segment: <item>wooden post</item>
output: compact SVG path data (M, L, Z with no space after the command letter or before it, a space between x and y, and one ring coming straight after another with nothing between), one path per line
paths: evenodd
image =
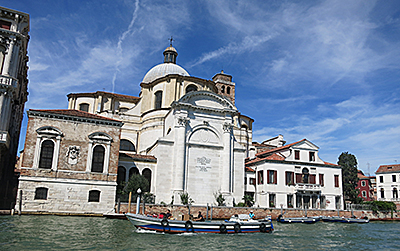
M132 192L130 192L129 195L128 209L128 213L132 212L131 211L131 200Z
M121 202L120 197L118 197L117 204L117 212L119 215L120 211L120 206Z
M19 210L18 215L21 215L22 209L22 198L23 192L24 191L20 190L20 195L19 206Z

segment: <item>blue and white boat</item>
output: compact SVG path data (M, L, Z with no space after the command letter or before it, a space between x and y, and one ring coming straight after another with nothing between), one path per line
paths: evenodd
M194 233L219 233L223 234L240 233L254 233L258 232L269 233L273 231L273 225L270 219L267 218L262 220L252 220L246 215L238 215L232 216L230 220L222 221L202 221L204 222L187 220L188 221L178 220L161 219L153 217L150 217L138 214L126 213L125 215L136 228L160 232L171 233L183 233L187 232Z
M281 223L301 223L312 224L317 222L321 220L321 217L318 216L314 217L295 217L283 218L282 215L280 215L281 217L278 216L277 221Z

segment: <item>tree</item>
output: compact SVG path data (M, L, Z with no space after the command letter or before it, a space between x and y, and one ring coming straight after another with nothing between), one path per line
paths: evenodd
M215 199L216 199L218 207L219 206L225 206L225 199L220 191L216 192L214 194Z
M342 152L340 156L339 157L338 163L342 168L342 172L343 192L345 200L348 200L355 204L359 204L362 203L362 199L358 197L359 193L359 189L356 189L358 181L358 177L357 175L358 171L357 166L358 165L356 157L354 155L347 152Z
M182 204L187 206L192 204L193 203L195 202L193 200L187 192L182 192L181 194L180 192L180 196L181 202Z
M143 176L139 174L133 174L129 179L129 180L123 191L123 194L129 194L129 192L132 192L132 199L136 199L138 194L137 195L137 191L140 187L142 193L149 191L149 183L147 179Z
M254 203L254 199L253 196L247 194L245 195L244 195L242 199L243 199L244 202L247 207L252 207Z

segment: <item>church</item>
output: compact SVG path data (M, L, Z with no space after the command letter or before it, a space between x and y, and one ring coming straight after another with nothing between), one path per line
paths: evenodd
M231 76L222 72L218 73L209 80L191 76L187 71L176 63L178 54L172 44L163 51L164 62L153 67L143 77L139 97L99 91L90 93L68 93L68 110L30 110L27 115L29 119L19 181L19 192L17 206L23 211L34 211L82 213L103 213L113 210L117 184L127 180L134 173L143 175L150 182L150 192L155 195L155 203L168 203L181 204L180 195L186 192L197 205L215 204L215 194L222 194L228 206L243 199L245 188L245 160L249 155L252 142L252 127L253 119L240 113L235 105L235 85Z

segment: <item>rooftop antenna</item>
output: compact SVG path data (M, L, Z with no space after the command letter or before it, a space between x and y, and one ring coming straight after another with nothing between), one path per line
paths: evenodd
M176 40L173 39L173 36L170 36L172 37L168 39L170 42L170 46L172 46L172 42Z

